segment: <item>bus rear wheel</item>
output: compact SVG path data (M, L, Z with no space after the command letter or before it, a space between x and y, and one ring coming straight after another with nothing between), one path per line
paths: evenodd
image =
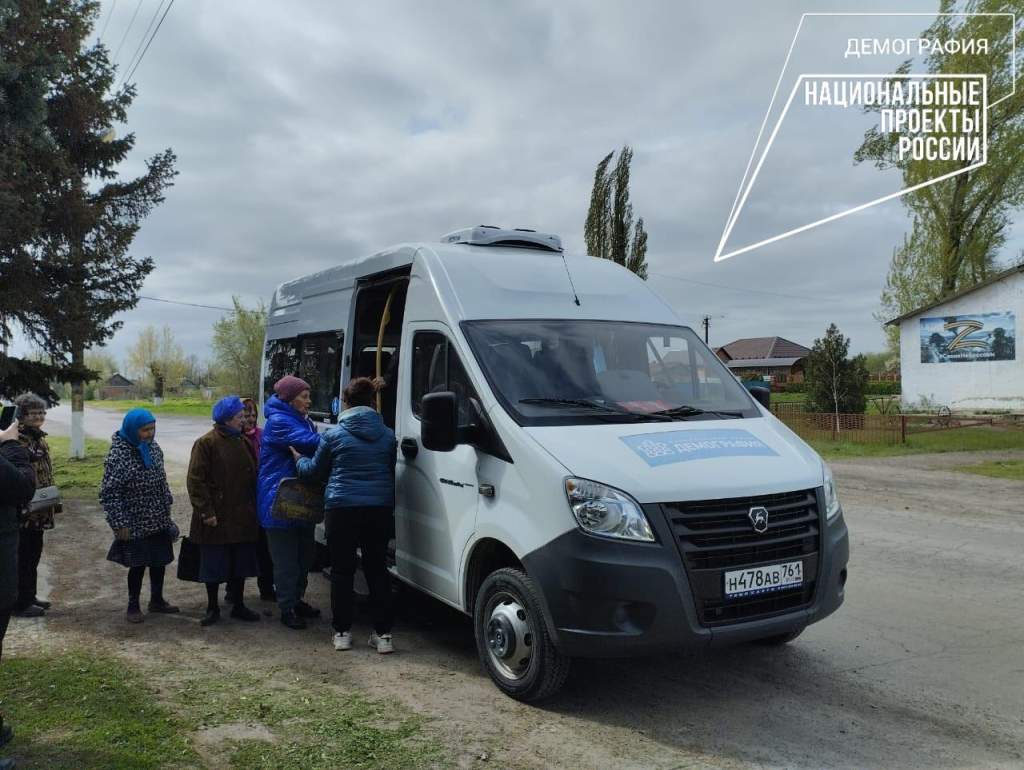
M510 697L525 702L534 702L550 697L560 690L568 675L571 660L556 649L544 624L539 593L533 581L523 571L512 568L501 568L492 573L483 581L477 594L474 610L474 628L478 653L483 667L497 686Z

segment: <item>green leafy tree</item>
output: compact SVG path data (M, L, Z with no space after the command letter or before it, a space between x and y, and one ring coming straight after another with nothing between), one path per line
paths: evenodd
M153 268L153 260L128 253L142 221L163 199L163 192L173 182L175 157L170 148L147 160L145 174L123 181L117 170L135 144L134 134L113 138L113 125L127 121L127 110L135 96L134 86L125 84L116 93L110 93L116 72L103 45L84 46L98 13L98 3L88 0L24 0L7 9L2 17L5 38L14 45L3 51L17 57L17 66L30 66L43 56L40 50L56 40L60 54L44 72L42 138L30 132L18 137L14 163L23 169L34 192L32 202L37 219L23 228L18 249L32 261L29 285L45 287L45 301L26 302L16 318L28 337L48 354L59 368L59 379L72 385L72 456L84 457L83 407L84 385L95 375L85 366L85 351L110 339L121 325L113 316L135 307L143 281ZM0 149L0 157L11 150L6 145ZM25 98L40 100L38 91Z
M998 268L997 257L1006 240L1012 212L1024 203L1024 89L1017 87L1016 92L988 110L988 163L970 171L961 171L976 162L971 160L918 160L898 157L898 132L882 133L877 126L868 131L855 156L855 162L871 162L880 169L900 171L905 189L959 170L963 173L907 194L901 198L913 218L911 233L894 253L882 299L881 319L887 320L986 280ZM1009 16L942 16L920 36L930 40L989 39L989 52L934 52L924 59L928 72L939 74L987 73L989 94L1008 95L1013 91L1012 42L1015 37L1018 49L1024 44L1024 31L1018 0L941 0L939 10L943 13L1018 13L1018 26L1010 31ZM900 75L912 71L912 59L896 70ZM887 329L891 347L897 344L894 328ZM906 87L906 80L892 80L892 87Z
M849 359L849 341L833 323L827 329L824 337L815 340L807 359L807 404L810 411L835 414L836 431L839 429L839 415L847 413L864 413L866 405L865 393L869 376L862 354Z
M642 278L647 279L647 233L644 228L643 219L639 217L634 227L633 210L629 193L630 169L633 153L629 146L624 146L614 167L608 170L615 152L606 155L596 167L590 203L584 229L588 253L594 256L612 260L628 268Z
M189 368L189 363L180 344L176 340L170 327L165 326L158 330L153 326L147 326L140 331L134 344L129 348L127 360L132 374L146 385L152 389L154 398L161 399L167 386L176 387L186 375Z
M244 396L256 396L259 392L259 382L266 322L266 309L262 301L254 308L245 308L236 296L233 300L234 310L214 324L213 350L216 363L213 372L215 381L219 389Z

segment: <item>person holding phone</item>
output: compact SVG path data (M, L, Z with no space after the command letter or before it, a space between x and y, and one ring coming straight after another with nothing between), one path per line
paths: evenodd
M18 424L13 421L14 407L5 407L9 424L0 433L0 657L2 657L3 641L18 592L18 570L19 512L33 497L35 490L35 476L27 453L19 441ZM0 714L0 746L10 742L13 733ZM0 768L5 760L0 760Z
M36 510L27 509L23 512L19 541L18 562L19 584L15 614L20 617L39 617L51 606L49 602L38 598L38 569L44 545L44 532L54 528L54 516L63 510L59 502ZM49 449L42 426L46 419L47 403L35 393L25 393L16 399L19 427L19 441L27 452L35 474L37 489L53 486L53 470Z
M174 561L172 544L179 534L170 514L173 499L167 481L162 451L155 441L156 419L149 411L140 408L129 411L124 417L121 429L112 436L110 449L106 458L99 498L115 538L107 554L107 559L128 568L128 606L125 619L130 623L141 623L144 619L140 606L140 594L145 570L149 568L150 588L149 613L175 614L180 610L166 601L162 595L166 565Z

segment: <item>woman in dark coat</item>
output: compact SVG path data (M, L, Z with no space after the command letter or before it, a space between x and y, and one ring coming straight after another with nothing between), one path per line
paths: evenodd
M40 617L51 605L37 596L38 584L38 566L43 550L44 532L54 527L54 516L63 510L59 503L42 510L23 513L19 541L18 564L19 585L15 614L25 617ZM37 489L53 486L53 472L49 449L42 426L45 421L47 408L46 402L34 393L25 393L16 400L19 417L19 441L26 449L35 473Z
M392 653L392 613L390 579L386 564L386 552L394 515L397 445L395 435L372 406L377 388L369 378L357 378L350 382L343 394L345 408L336 426L325 434L313 458L306 458L294 452L300 478L317 478L327 482L325 493L325 525L331 561L331 596L334 632L333 644L336 650L350 650L353 607L353 580L356 564L356 549L360 547L363 570L369 587L374 627L368 643L380 653Z
M259 568L258 585L261 601L277 602L277 597L274 588L273 565L267 541L266 531L261 525L259 533L258 550ZM252 452L258 467L263 430L258 423L258 407L256 401L251 398L243 398L242 402L244 406L242 431L248 446Z
M290 446L311 457L319 444L320 437L308 415L311 404L310 385L298 377L285 376L274 385L275 395L269 398L264 408L266 419L261 445L257 490L257 502L261 525L266 529L269 548L273 563L275 587L282 623L292 629L306 629L306 618L319 617L320 611L303 601L315 546L313 524L275 518L272 513L279 483L284 478L297 476Z
M242 433L244 403L236 396L227 396L214 405L212 415L215 426L194 443L187 478L187 487L193 511L189 538L200 548L199 578L207 586L208 606L200 625L207 626L220 620L218 593L220 583L226 583L234 604L230 617L246 621L258 621L261 616L244 605L244 580L259 575L257 548L259 526L256 511L256 461Z
M172 544L179 534L170 514L173 499L167 481L162 451L154 440L156 429L154 416L146 409L133 409L125 415L121 429L112 436L111 446L106 459L99 497L115 539L108 552L107 559L128 568L128 604L126 618L129 623L141 623L144 619L140 606L140 594L145 570L149 568L150 588L149 612L165 614L178 613L178 608L168 603L162 595L166 565L174 561Z
M0 433L0 655L12 608L17 598L18 584L17 564L19 532L19 512L33 497L35 490L34 474L26 450L18 442L18 423L13 424ZM9 742L13 733L0 714L0 747ZM6 760L0 760L1 768Z

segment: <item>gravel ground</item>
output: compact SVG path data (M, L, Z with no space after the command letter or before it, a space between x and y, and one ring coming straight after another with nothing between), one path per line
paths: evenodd
M396 698L430 719L428 728L450 746L459 766L608 768L775 767L1024 768L1024 491L1023 483L957 473L950 467L991 459L1024 457L1024 451L855 460L833 463L852 540L846 605L785 648L738 647L708 655L617 661L578 661L563 693L540 707L522 705L501 695L480 671L467 618L433 601L403 591L394 656L383 657L362 646L349 653L333 653L326 619L302 634L285 629L271 616L255 627L228 623L201 630L202 589L169 578L169 597L184 608L180 616L152 618L137 628L123 623L124 570L103 560L110 537L97 506L87 501L74 505L47 538L44 567L55 609L42 621L15 620L9 638L12 655L48 644L98 646L141 661L159 660L184 677L208 660L246 658L250 667L284 664L311 684L335 678L368 692ZM183 421L180 437L165 429L167 457L176 463L191 444ZM312 602L328 607L328 584L321 576L311 576ZM185 504L179 504L175 515L184 530L189 519ZM357 627L359 643L368 629L364 618ZM164 418L163 427L189 418Z

